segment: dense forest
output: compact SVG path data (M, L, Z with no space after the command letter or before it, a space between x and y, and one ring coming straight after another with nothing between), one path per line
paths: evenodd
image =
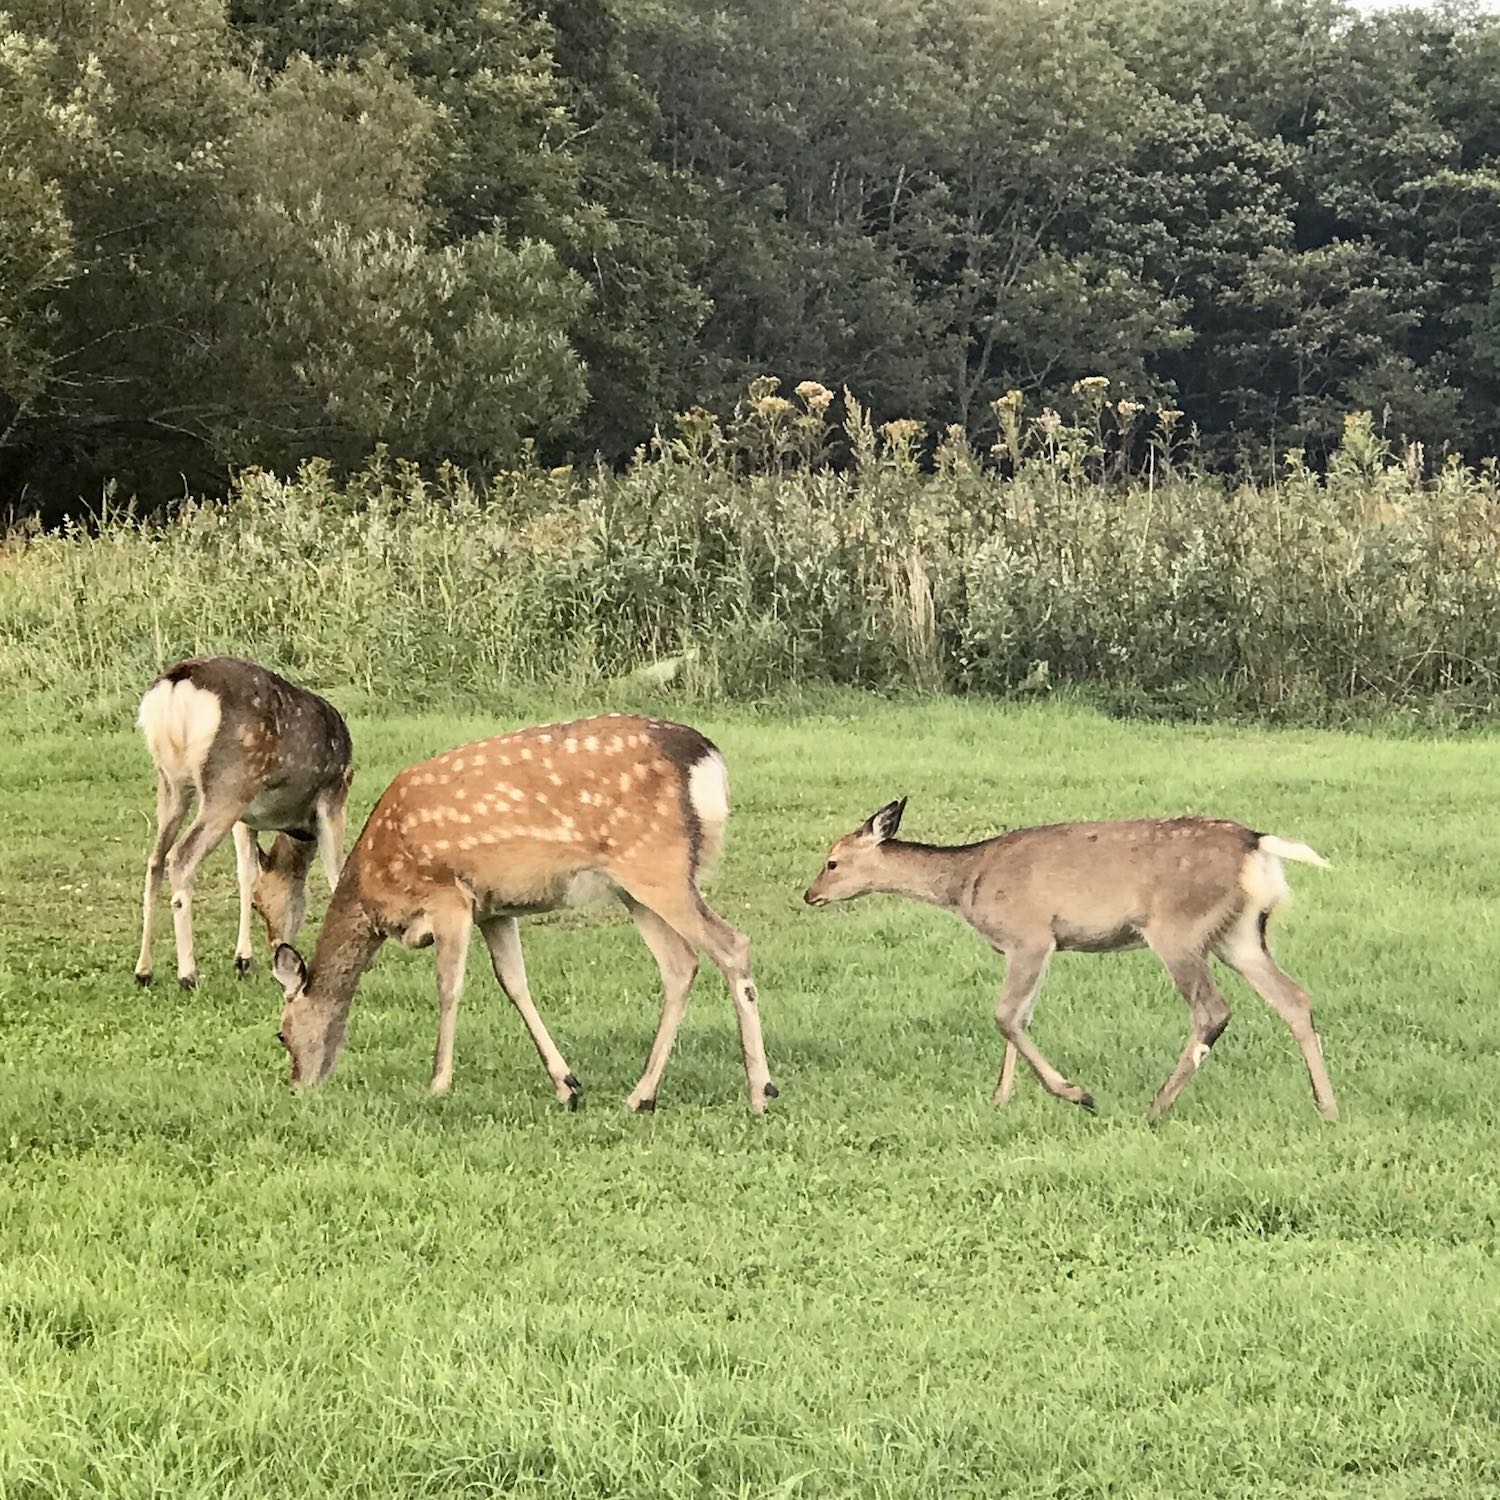
M997 397L1066 404L1076 381L1105 375L1114 395L1179 412L1210 463L1273 465L1294 448L1316 463L1336 444L1347 410L1370 409L1379 430L1441 452L1500 452L1500 24L1470 5L1374 12L1322 0L951 0L558 0L26 0L0 9L0 516L93 498L109 480L146 501L223 490L239 465L285 470L314 454L353 467L378 444L427 466L446 459L478 473L516 462L615 461L694 405L726 412L762 374L851 389L879 419L906 418L994 442Z

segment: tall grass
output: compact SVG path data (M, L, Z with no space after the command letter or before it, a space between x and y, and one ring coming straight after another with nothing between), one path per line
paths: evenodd
M1234 483L1198 472L1177 450L1171 412L1153 414L1143 433L1134 402L1106 403L1100 382L1084 382L1075 421L1048 411L1028 421L1016 396L995 404L1002 440L981 455L955 429L929 454L914 423L875 427L851 397L834 425L825 388L805 382L793 402L764 380L728 424L694 410L622 473L516 470L477 486L455 471L430 479L382 455L344 483L315 462L287 481L256 470L240 476L230 503L186 503L164 519L113 513L58 533L17 536L0 550L0 676L49 716L127 700L162 662L194 651L245 651L312 682L356 684L386 698L479 700L505 686L581 688L665 657L685 657L682 685L689 694L751 696L814 681L1005 695L1057 684L1086 684L1122 710L1329 720L1365 707L1438 704L1457 716L1488 714L1500 701L1494 642L1500 638L1500 487L1494 462L1425 472L1420 451L1392 452L1364 414L1353 416L1327 473L1315 474L1293 452L1272 482Z

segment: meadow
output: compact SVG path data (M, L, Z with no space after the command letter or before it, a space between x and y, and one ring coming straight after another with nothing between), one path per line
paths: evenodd
M131 983L152 798L148 762L123 708L87 728L37 725L19 700L0 710L0 1017L0 1500L87 1497L643 1496L1460 1497L1500 1490L1496 974L1495 741L1120 722L1065 700L1018 707L820 691L757 708L665 706L713 735L729 759L736 807L710 901L752 936L768 1049L781 1096L762 1120L746 1115L732 1013L717 973L701 974L654 1116L624 1112L657 1017L657 973L632 928L614 911L546 917L522 928L534 996L586 1091L577 1114L557 1110L524 1030L476 954L460 1017L455 1091L439 1102L424 1095L435 1022L432 956L387 947L360 991L340 1072L317 1097L292 1098L275 1033L281 999L261 957L245 983L233 977L234 863L226 847L203 870L196 905L201 988ZM1278 958L1311 989L1343 1121L1319 1120L1293 1043L1275 1015L1230 975L1231 1027L1163 1127L1149 1131L1143 1113L1186 1036L1186 1010L1149 954L1059 958L1033 1024L1046 1054L1099 1100L1095 1118L1049 1098L1025 1071L1005 1113L988 1107L1002 1048L991 1021L1000 963L945 914L880 897L812 913L799 899L833 838L902 793L908 837L955 841L1026 822L1198 810L1311 842L1335 868L1289 868L1297 899L1272 925ZM406 715L346 693L359 761L352 828L403 763L503 726L630 704L602 691L501 697L488 715Z

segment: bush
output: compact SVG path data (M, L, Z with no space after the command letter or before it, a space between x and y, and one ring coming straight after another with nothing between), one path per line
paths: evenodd
M382 454L342 485L318 462L285 481L255 470L239 476L231 504L188 503L163 520L120 514L13 538L0 553L0 674L47 715L125 706L160 665L190 652L241 651L313 684L358 685L385 698L490 701L504 688L589 685L686 652L684 692L747 697L818 682L1006 695L1060 685L1085 685L1118 711L1335 719L1368 708L1435 704L1464 717L1490 712L1500 691L1491 645L1500 635L1500 551L1495 464L1423 472L1420 450L1391 455L1364 413L1353 417L1327 474L1313 474L1293 452L1275 483L1237 484L1199 474L1177 451L1171 412L1154 414L1144 437L1134 402L1106 403L1099 382L1084 383L1081 418L1023 417L1018 396L996 403L1003 441L979 456L955 429L924 464L914 423L874 429L851 396L841 426L829 424L830 393L806 382L793 403L762 380L728 426L697 410L620 474L519 469L476 486L451 469L431 480Z

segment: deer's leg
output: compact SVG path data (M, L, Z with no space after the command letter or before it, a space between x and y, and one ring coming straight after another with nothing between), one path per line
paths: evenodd
M1089 1093L1067 1079L1045 1058L1027 1033L1026 1027L1043 971L1052 951L1050 946L1014 950L1007 955L1007 975L995 1013L996 1023L1005 1039L1028 1063L1045 1089L1053 1095L1093 1111L1095 1102Z
M748 937L734 929L709 908L691 881L650 883L632 879L625 892L639 904L647 907L692 947L706 953L724 975L736 1013L747 1081L749 1107L754 1114L763 1112L769 1099L777 1097L778 1091L771 1080L765 1055L758 1008L758 994L750 968L750 945Z
M341 795L336 803L319 801L315 809L316 832L320 860L331 890L336 888L341 872L346 823L346 799Z
M634 1112L648 1112L655 1109L657 1092L687 1004L688 994L699 967L698 952L651 909L626 896L625 903L643 939L658 963L663 983L663 1002L660 1020L643 1075L627 1099L627 1107Z
M176 942L179 985L185 989L195 988L198 978L194 950L191 915L192 887L197 872L203 861L223 840L248 804L248 799L219 800L200 787L200 804L197 818L167 859Z
M1204 953L1196 951L1183 951L1162 945L1147 933L1147 941L1167 969L1190 1011L1190 1034L1176 1065L1157 1093L1148 1111L1147 1122L1154 1125L1162 1118L1208 1056L1212 1046L1227 1026L1232 1013L1215 983Z
M479 925L489 951L497 980L525 1024L551 1081L557 1102L570 1109L575 1109L581 1086L553 1041L531 999L520 943L518 921L513 917L503 916L482 920Z
M446 1094L452 1083L454 1042L459 1001L464 980L472 921L469 909L465 907L443 912L433 923L439 1014L437 1038L430 1087L432 1095Z
M1237 971L1283 1019L1299 1046L1311 1084L1316 1107L1330 1122L1338 1119L1337 1103L1323 1057L1320 1037L1314 1025L1309 994L1277 965L1265 940L1265 914L1256 913L1241 921L1219 951L1220 958Z
M1006 980L996 1012L997 1025L1005 1032L1001 1016L1002 1007L1007 1013L1016 1005L1019 996L1019 1025L1023 1030L1028 1027L1051 954L1049 949L1039 957L1033 954L1017 954L1007 959ZM1008 1103L1013 1091L1017 1059L1017 1047L1007 1038L1002 1066L992 1100L993 1107L1000 1109Z
M252 940L253 888L259 873L260 857L256 833L241 820L233 825L239 892L239 925L234 961L237 974L243 979L251 967L253 948Z
M148 861L145 878L142 943L135 971L136 982L143 985L149 984L153 978L152 937L155 908L167 863L168 853L186 815L190 798L190 788L185 784L174 784L158 769L157 780L156 836Z

